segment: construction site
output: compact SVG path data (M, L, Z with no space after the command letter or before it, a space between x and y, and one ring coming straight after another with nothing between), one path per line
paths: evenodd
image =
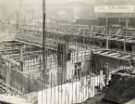
M102 0L98 1L94 0L89 1L89 0L84 1L80 0L68 0L65 2L59 0L55 3L53 0L49 1L43 0L40 1L36 0L31 1L23 0L14 0L9 7L9 0L4 1L0 1L0 41L0 104L135 104L135 38L135 4L134 0L112 0Z

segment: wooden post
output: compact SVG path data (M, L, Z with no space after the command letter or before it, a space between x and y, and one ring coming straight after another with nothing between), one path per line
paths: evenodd
M47 61L46 63L47 56L46 43L46 1L44 0L42 0L42 42L43 56L43 64L42 75L42 79L45 80L45 78L47 83L48 83L48 79L46 78L48 78L46 72L47 74L46 70L47 72L46 65Z
M8 68L7 68L6 81L7 85L10 85L11 81L11 65L8 61L7 64Z
M23 71L23 54L24 50L22 46L20 49L20 61L21 71Z
M110 48L109 47L109 18L106 18L106 49Z
M100 86L99 84L100 88L101 92L104 86L104 79L103 70L100 70Z
M132 47L132 54L134 54L135 52L135 43Z
M67 60L68 48L68 44L66 43L59 43L58 48L58 56L57 54L58 60L57 58L58 62L60 68L58 72L58 84L60 79L61 81L61 77L64 82L66 80L67 72ZM60 75L59 76L59 74L60 74Z
M126 45L127 37L128 33L127 35L128 27L128 19L126 17L125 24L125 29L124 42L124 52L126 52Z
M106 65L106 70L105 81L105 85L108 85L109 83L109 75L110 77L109 73L110 75L109 68L109 64L107 62L106 64L105 67Z

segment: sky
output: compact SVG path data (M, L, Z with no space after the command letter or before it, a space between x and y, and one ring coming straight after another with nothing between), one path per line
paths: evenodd
M10 18L14 17L15 19L16 13L16 12L25 11L26 11L26 10L34 13L32 15L37 15L36 12L41 12L42 10L42 0L0 0L0 19L7 18L7 19ZM102 1L106 2L104 1L113 2L120 1L120 0L46 0L47 4L47 8L53 8L63 6L67 7L67 5L64 5L62 4L74 1L80 1L85 2L83 1L87 2L94 3L96 2L97 3L101 2L100 3L104 2ZM126 1L127 4L127 1L132 4L131 2L134 2L135 5L135 0L126 0L121 0L123 4L124 2L125 1ZM32 14L27 13L25 14L30 15Z

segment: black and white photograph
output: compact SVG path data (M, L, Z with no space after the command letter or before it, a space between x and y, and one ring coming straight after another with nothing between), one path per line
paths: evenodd
M0 104L135 104L135 0L0 0Z

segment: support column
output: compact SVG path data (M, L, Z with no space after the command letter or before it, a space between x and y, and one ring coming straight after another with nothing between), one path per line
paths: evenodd
M135 45L133 45L132 48L132 52L134 55L135 51Z
M100 89L102 92L104 85L105 87L104 80L103 70L100 70L100 82L98 83L100 83L99 87L100 85Z
M110 33L109 30L109 18L106 18L106 49L110 48L109 47L109 38L110 34L108 33Z
M23 70L23 63L24 59L23 59L24 47L21 47L20 50L20 68L22 72Z
M9 86L11 83L11 65L8 61L7 63L7 67L8 65L7 71L6 78L6 82Z
M57 58L58 62L58 75L57 73L58 77L58 85L62 80L62 82L66 81L67 71L67 64L68 50L68 45L65 43L59 43L58 46L58 52L57 56L58 60Z
M125 25L125 29L124 42L124 52L126 52L126 47L127 35L128 26L128 22L129 22L127 18L126 17L125 23L126 21Z
M106 67L105 76L105 85L108 85L109 83L110 72L109 68L109 64L107 63L106 62L105 69Z

